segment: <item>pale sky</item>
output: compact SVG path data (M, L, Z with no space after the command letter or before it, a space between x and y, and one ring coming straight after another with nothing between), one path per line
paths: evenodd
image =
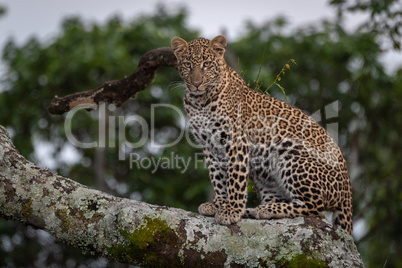
M172 0L113 0L0 0L0 5L6 6L8 14L0 19L0 49L3 48L5 42L11 37L19 43L26 41L30 36L36 36L47 41L57 35L61 22L65 17L77 15L87 21L105 22L110 17L117 14L128 20L135 18L142 14L153 14L158 3L163 3L170 9L174 10L182 6L186 6L189 12L188 25L201 31L202 37L211 38L222 33L222 29L226 30L228 41L235 40L245 29L245 21L250 20L258 24L282 15L288 19L293 27L300 27L304 25L313 24L321 20L335 18L335 9L329 6L325 0L283 0L279 1L267 0L204 0L200 1ZM382 59L390 72L402 64L402 54L394 51L386 54ZM364 17L360 15L348 16L345 27L351 30L355 28Z
M109 17L115 14L120 14L126 19L134 18L140 14L153 12L157 3L164 3L166 7L173 10L184 5L189 9L189 25L201 29L202 34L208 37L219 34L222 28L228 29L229 38L234 38L242 32L245 20L251 20L260 23L280 15L285 15L290 21L296 25L315 22L320 19L333 17L335 13L333 8L328 7L325 0L284 0L280 1L264 0L247 1L241 0L210 0L196 1L174 0L117 0L113 1L105 0L11 0L0 0L0 3L8 8L7 16L0 20L0 40L2 44L5 37L13 36L19 41L25 40L30 35L34 34L43 37L49 37L55 34L59 28L61 20L67 16L78 15L87 20L104 21Z

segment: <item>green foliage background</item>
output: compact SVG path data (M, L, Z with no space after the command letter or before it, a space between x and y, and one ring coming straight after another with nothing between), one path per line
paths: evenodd
M359 9L339 1L331 1L339 13L337 21L325 21L313 26L290 30L286 19L278 18L258 27L249 21L243 35L237 40L230 40L227 55L246 81L253 85L261 67L259 81L264 89L271 84L284 64L293 57L298 66L292 66L280 83L286 90L290 103L310 113L320 110L336 100L342 104L337 120L339 124L339 143L349 163L354 197L354 220L362 231L355 239L367 267L402 267L402 180L402 140L400 136L402 125L402 68L391 74L386 73L379 59L384 50L382 32L375 23L369 31L363 27L348 33L343 26L344 14ZM64 127L65 116L53 116L46 111L53 95L63 96L74 92L93 88L108 80L119 79L131 73L137 65L140 56L151 49L169 45L172 36L179 36L187 40L199 37L200 33L186 25L187 12L184 8L170 14L160 5L153 15L141 17L131 21L123 21L116 16L104 24L91 24L78 18L64 19L59 35L50 40L43 41L32 38L22 45L15 44L11 39L3 49L2 58L7 68L0 90L0 124L7 127L16 146L25 157L37 163L44 164L35 152L41 147L48 148L52 155L52 169L85 184L120 196L138 199L149 203L176 207L196 211L198 204L211 197L207 171L201 165L195 163L195 154L200 152L191 147L183 137L177 145L157 151L147 142L142 148L129 151L145 157L169 157L173 154L191 160L190 168L183 173L177 169L160 169L152 174L150 170L131 168L128 157L125 161L118 161L118 149L113 147L86 149L74 148L78 161L70 162L61 157L65 151L72 148L67 139ZM0 267L7 267L71 267L86 266L109 267L116 265L95 256L88 256L57 241L45 232L0 219ZM139 115L150 123L152 104L167 103L182 108L183 89L180 78L175 70L166 68L159 71L151 88L137 94L135 98L113 111L108 110L108 116L124 116ZM160 143L175 140L184 129L173 110L155 109L155 135ZM93 141L98 139L98 111L84 111L75 114L72 131L79 141ZM127 128L127 138L132 141L138 140L141 134L133 125ZM364 10L374 16L379 7L386 11L391 7L369 6ZM277 88L270 88L270 95L284 99L281 91ZM389 42L398 48L398 35L394 34Z

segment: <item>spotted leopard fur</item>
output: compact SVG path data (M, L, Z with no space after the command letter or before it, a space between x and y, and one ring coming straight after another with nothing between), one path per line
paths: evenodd
M242 217L251 217L259 219L282 218L315 215L323 215L325 210L332 211L334 224L339 225L348 233L352 235L352 206L351 187L345 160L339 148L327 132L308 115L287 103L248 88L242 78L225 63L224 56L227 42L224 36L218 36L211 40L201 38L188 42L178 37L172 38L171 45L178 62L178 70L187 87L185 91L184 106L190 119L190 129L196 139L202 146L214 191L214 200L200 205L199 212L204 215L214 216L219 224L228 225L240 221ZM246 208L248 176L251 179L261 203L256 209Z

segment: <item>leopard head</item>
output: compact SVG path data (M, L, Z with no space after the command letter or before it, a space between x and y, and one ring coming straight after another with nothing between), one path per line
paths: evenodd
M222 83L226 66L224 55L227 42L225 37L220 35L211 40L201 38L188 42L178 37L174 37L171 41L171 45L178 62L178 70L181 76L186 83L188 90L195 92L205 92L210 87L212 87Z

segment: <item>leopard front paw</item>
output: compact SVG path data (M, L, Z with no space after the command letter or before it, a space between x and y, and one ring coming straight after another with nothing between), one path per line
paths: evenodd
M264 205L261 205L256 208L255 207L254 213L254 217L257 219L269 219L273 218L274 214L273 215L272 209L268 208Z
M217 210L216 206L212 203L211 202L208 202L201 204L198 209L199 213L205 216L215 216Z
M239 222L246 211L244 209L232 208L228 206L222 206L220 208L215 216L217 223L223 225L228 225Z

